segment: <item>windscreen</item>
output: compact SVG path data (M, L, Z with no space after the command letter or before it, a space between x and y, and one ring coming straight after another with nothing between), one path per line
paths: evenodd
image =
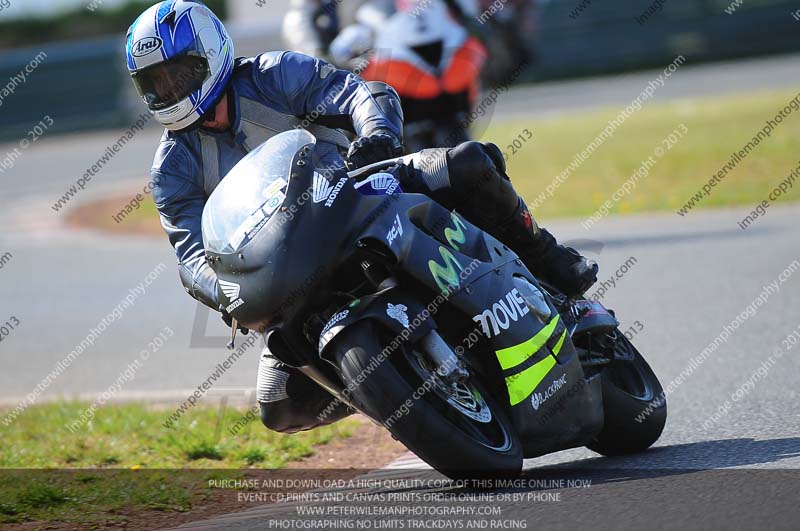
M228 253L238 250L260 230L281 206L285 200L292 161L296 152L305 145L315 143L315 137L303 129L296 129L276 135L244 157L223 179L211 195L205 206L202 219L202 229L205 248L213 252Z

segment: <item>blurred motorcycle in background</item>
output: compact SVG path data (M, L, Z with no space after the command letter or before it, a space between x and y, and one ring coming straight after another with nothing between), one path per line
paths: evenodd
M452 16L447 5L441 0L421 0L417 2L398 3L391 12L371 3L363 5L356 14L357 22L343 29L330 45L330 57L337 66L354 70L366 80L386 82L396 90L401 98L405 118L404 141L409 153L431 147L451 147L470 139L468 129L462 126L480 91L480 74L487 57L486 49L478 39L474 37Z
M405 142L409 153L428 147L451 147L470 139L469 132L463 125L483 85L493 86L507 83L512 71L533 60L533 45L536 25L534 3L530 0L402 0L344 1L295 0L284 21L284 36L289 48L313 55L327 57L339 67L352 70L368 81L385 81L397 90L402 100L406 123Z

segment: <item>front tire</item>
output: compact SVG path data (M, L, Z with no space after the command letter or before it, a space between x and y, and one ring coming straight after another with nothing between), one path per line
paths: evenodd
M337 357L345 385L350 388L353 402L366 413L389 429L393 435L413 452L438 471L454 479L465 478L518 475L522 465L522 448L518 438L503 410L472 372L464 387L469 389L469 394L461 393L466 405L449 400L433 378L425 379L413 359L420 354L407 341L379 363L376 358L391 341L375 324L363 320L343 332L337 350ZM469 410L470 394L474 401L474 411Z
M615 359L601 374L605 422L604 427L588 448L603 455L610 456L626 455L644 451L657 441L664 428L667 416L667 407L665 395L657 377L639 352L623 334L618 331L617 345L618 353L630 360Z

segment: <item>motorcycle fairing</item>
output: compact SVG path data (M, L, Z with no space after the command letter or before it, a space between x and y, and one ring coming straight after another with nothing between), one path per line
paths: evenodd
M383 225L383 214L396 209L403 210L428 199L415 194L398 194L398 188L388 178L376 184L377 189L388 182L388 187L379 195L365 195L354 187L360 183L348 178L343 168L315 169L313 143L298 149L291 161L283 205L253 236L234 252L207 252L207 257L220 273L220 281L238 285L238 299L245 301L228 312L246 327L262 331L280 323L292 322L295 316L301 315L318 299L324 299L336 283L336 273L343 263L359 251L359 240L366 231L371 234L383 234L377 239L383 239L391 228L394 218ZM227 294L223 292L220 299L229 304Z
M260 323L259 329L280 328L288 348L302 350L301 320L320 301L328 300L337 283L336 273L345 262L370 249L392 264L401 286L410 278L417 298L428 289L432 300L419 302L426 309L429 303L448 304L462 313L467 321L484 312L486 301L500 301L516 288L515 279L521 278L538 287L536 280L509 247L423 195L366 196L356 190L354 180L343 179L344 171L325 172L324 200L312 201L315 184L312 143L297 151L291 162L286 196L280 214L273 215L251 240L233 253L208 253L210 261L217 261L221 281L237 283L238 296L244 302L229 312L243 324ZM586 443L602 425L602 406L598 380L586 381L570 338L562 339L558 320L551 334L543 331L558 312L548 303L550 318L543 322L534 311L517 311L516 320L509 318L501 333L487 340L495 353L511 352L520 361L505 373L506 382L533 387L531 394L513 405L509 404L512 421L523 442L526 457ZM527 370L533 371L537 377L514 376ZM410 318L416 311L409 298L407 305ZM395 235L395 224L402 225L402 235ZM556 357L553 351L560 340L561 345ZM545 339L538 351L532 348ZM397 327L390 315L387 323Z
M599 378L586 379L565 324L551 301L547 299L548 317L544 320L532 309L521 311L518 306L514 318L509 316L502 332L487 338L502 368L507 390L512 421L523 442L526 457L542 455L560 448L585 445L602 427L603 417ZM404 226L404 233L388 247L399 268L475 321L485 310L484 301L500 301L519 289L519 278L540 289L539 284L514 253L505 245L456 214L433 202L425 202L401 208L402 200L413 194L407 194L398 199L399 216ZM392 209L384 214L385 219L373 226L384 232L397 211ZM363 238L377 237L366 233Z
M534 457L560 449L584 445L598 433L603 423L602 397L599 378L586 379L577 354L562 317L553 307L551 316L543 322L532 310L514 320L508 318L508 327L488 340L497 357L505 381L511 420L520 436L525 457ZM538 287L536 281L524 267L513 261L501 265L493 274L485 275L469 285L474 301L496 300L489 295L510 293L515 287L515 277L521 275ZM470 308L476 317L485 310L465 303L463 307ZM463 291L452 302L460 304Z
M436 328L435 322L431 319L430 313L418 300L415 296L398 287L391 287L374 294L355 301L335 314L334 318L338 315L345 314L333 323L329 322L322 331L319 341L318 350L321 358L334 363L333 354L335 339L343 330L357 322L368 319L374 320L380 323L383 328L393 333L398 341L417 342L431 330Z

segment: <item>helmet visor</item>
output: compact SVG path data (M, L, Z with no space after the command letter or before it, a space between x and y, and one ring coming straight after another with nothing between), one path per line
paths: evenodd
M201 90L203 83L210 77L210 67L207 59L192 53L187 53L159 63L132 74L132 79L138 92L150 110L157 111L174 105L188 97L192 93Z

